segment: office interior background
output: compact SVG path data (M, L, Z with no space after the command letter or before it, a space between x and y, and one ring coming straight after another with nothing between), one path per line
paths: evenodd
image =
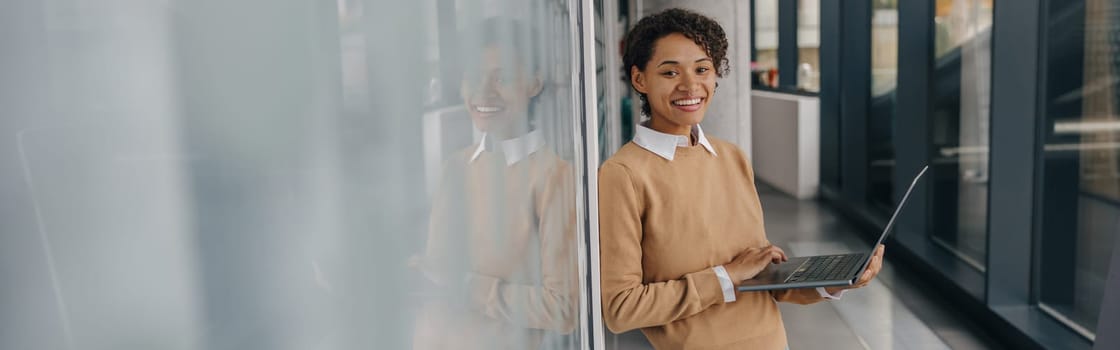
M857 290L833 304L862 348L995 348L1114 349L1120 346L1120 239L1120 1L1110 0L663 0L425 0L421 1L183 0L6 0L0 9L0 237L0 349L405 349L432 338L451 349L460 330L432 315L431 300L473 308L459 287L431 283L435 252L455 257L477 251L511 259L479 262L492 273L512 276L498 287L529 300L508 310L484 309L499 325L472 333L522 327L538 329L507 341L510 348L575 349L645 348L639 333L612 335L601 326L598 277L597 186L596 167L631 138L642 114L618 62L621 36L642 16L670 7L690 8L718 20L729 34L731 67L703 121L704 132L740 145L753 161L772 240L813 249L796 230L813 231L812 241L845 240L865 245L877 236L913 176L925 164L931 171L912 197L888 242L888 272L877 289L907 303L844 311L875 292ZM531 107L537 157L483 181L543 186L555 201L454 203L455 184L480 176L462 166L484 137L469 115L469 92L480 83L475 60L487 41L472 30L477 22L496 17L514 19L530 27L528 43L508 48L494 85L533 76L542 86ZM517 237L505 232L463 237L471 225L494 220L532 221L552 216L572 218L557 230L565 238ZM783 306L793 349L809 336L833 337ZM935 338L916 344L908 327L867 336L859 329L906 318ZM556 259L541 265L509 269L509 261L544 255ZM561 315L550 331L534 314ZM552 172L550 185L539 185L538 166ZM979 341L954 341L956 329Z

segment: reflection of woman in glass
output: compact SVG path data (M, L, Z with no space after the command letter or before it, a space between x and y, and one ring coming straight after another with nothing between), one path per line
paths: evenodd
M699 126L716 89L716 78L728 72L727 41L723 30L714 20L685 10L673 9L644 18L626 35L623 61L649 120L639 127L634 138L600 167L599 178L602 299L605 324L615 333L640 328L655 347L663 349L784 349L788 345L776 300L805 304L838 297L842 289L811 289L735 293L734 283L753 278L768 264L787 259L783 251L769 243L764 231L761 207L754 184L753 171L744 153L733 144L705 135ZM879 246L867 271L853 288L865 285L879 272L883 251Z
M468 64L461 87L462 96L475 127L484 134L480 143L453 156L445 164L440 187L434 199L427 248L418 265L426 277L443 296L425 302L418 317L414 347L420 349L539 349L548 331L558 334L570 333L575 323L574 291L576 287L576 264L573 233L574 218L570 166L546 147L541 131L532 129L530 104L543 88L534 51L530 48L531 34L515 21L490 18L474 34L479 44L466 47Z

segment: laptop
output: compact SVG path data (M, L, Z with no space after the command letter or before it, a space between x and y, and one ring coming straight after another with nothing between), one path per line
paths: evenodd
M897 217L915 186L928 169L926 165L915 177L889 220L878 241L868 252L848 254L814 256L808 257L791 257L785 262L777 264L770 264L754 278L743 282L737 287L737 291L752 291L803 288L846 286L854 284L863 273L869 264L872 255L876 247L884 241L891 229Z

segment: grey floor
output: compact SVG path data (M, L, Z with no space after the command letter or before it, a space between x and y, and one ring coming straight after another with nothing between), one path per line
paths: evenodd
M847 292L841 300L805 306L790 304L780 304L791 349L990 349L999 347L942 299L929 293L910 278L904 278L898 267L888 260L879 278L864 288ZM759 184L759 191L764 209L768 238L792 255L811 255L849 252L869 248L870 244L862 240L854 227L825 205L815 201L800 201L787 196L763 184ZM606 340L608 349L651 349L641 332L634 331L618 335L610 334Z

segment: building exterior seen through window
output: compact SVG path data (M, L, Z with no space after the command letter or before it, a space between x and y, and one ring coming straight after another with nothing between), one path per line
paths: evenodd
M798 0L797 33L798 59L798 89L809 92L820 92L820 23L819 0Z
M778 84L778 66L779 28L779 12L778 0L755 0L751 21L754 31L753 43L755 56L751 69L755 76L754 83L760 86L775 88Z
M895 155L893 131L895 98L896 94L898 62L898 4L896 0L872 0L870 48L871 80L870 100L868 104L868 121L867 125L868 145L867 183L869 204L878 210L886 212L893 208L895 201L893 194L894 159Z
M938 0L936 4L933 21L934 29L934 52L931 83L932 101L930 138L934 147L933 161L932 236L933 241L951 252L969 265L981 271L985 271L987 244L989 122L991 90L991 37L993 0Z
M1045 27L1052 45L1044 49L1044 73L1046 84L1043 91L1042 149L1038 161L1042 164L1040 253L1040 306L1056 318L1092 340L1099 332L1097 323L1105 290L1109 261L1120 224L1120 93L1117 84L1120 74L1120 2L1107 0L1080 0L1068 2L1055 2L1047 9L1050 21Z

